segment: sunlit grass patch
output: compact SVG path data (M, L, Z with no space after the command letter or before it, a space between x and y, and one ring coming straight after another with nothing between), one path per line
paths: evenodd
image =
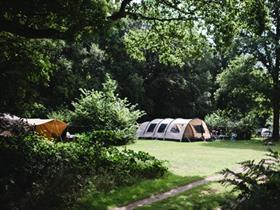
M88 191L85 194L77 203L74 209L94 209L98 210L107 209L111 207L122 206L127 204L150 196L158 193L167 191L175 187L190 183L197 180L202 179L202 177L184 177L172 174L168 174L164 176L164 177L152 180L139 180L139 182L133 185L121 187L117 189L113 190L109 192L101 192L95 191L93 187Z
M173 197L148 205L141 207L135 208L141 210L163 210L161 209L170 210L180 210L185 209L189 210L208 209L218 209L222 206L227 205L231 202L236 195L235 195L230 192L230 188L227 188L217 183L213 183L206 185L197 187Z

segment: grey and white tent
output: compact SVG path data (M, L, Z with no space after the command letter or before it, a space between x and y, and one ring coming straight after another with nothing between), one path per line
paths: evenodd
M189 141L197 139L210 139L211 135L207 126L205 122L199 118L191 119L185 119L179 118L175 119L168 118L164 119L155 119L149 122L145 122L140 125L137 131L137 137L142 138L163 139L163 140L167 139L178 140L180 141L185 140L189 140Z

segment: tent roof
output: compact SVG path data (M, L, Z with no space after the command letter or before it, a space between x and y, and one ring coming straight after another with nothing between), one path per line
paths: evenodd
M44 119L34 118L26 119L28 118L24 119L24 122L25 120L28 124L33 125L41 125L52 121L56 119Z
M145 138L156 138L171 139L175 139L182 140L186 128L190 123L192 126L205 124L206 127L206 125L204 121L198 118L190 119L177 118L175 119L170 118L167 118L163 119L155 119L149 122L145 122L140 125L137 134L138 137ZM147 132L150 126L153 126L153 131L151 128L151 132ZM203 128L208 131L209 134L209 132L207 128ZM161 128L160 132L159 133L159 128ZM151 124L156 124L156 127L155 125Z

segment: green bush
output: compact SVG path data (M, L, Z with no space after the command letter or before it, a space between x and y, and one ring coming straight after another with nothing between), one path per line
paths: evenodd
M219 110L205 117L205 119L206 123L211 127L209 128L221 130L225 133L224 134L230 137L232 133L238 134L237 135L237 139L250 139L255 129L255 119L254 115L249 113L245 116L242 115L238 113L231 113L224 110Z
M99 174L103 174L94 178L94 183L99 183L95 185L98 190L107 191L122 185L130 185L136 182L140 179L144 178L148 179L160 177L166 173L168 169L164 166L164 162L156 159L155 157L151 156L147 153L141 152L135 152L131 150L126 150L120 151L114 147L110 147L106 149L108 155L99 166Z
M268 157L256 163L253 161L248 161L241 163L243 171L237 173L226 168L222 173L225 177L225 179L221 181L223 184L232 185L234 186L233 190L239 192L238 197L236 202L230 209L248 210L246 209L262 210L264 209L275 210L279 209L280 201L280 156L278 152L269 151Z
M125 131L115 130L96 130L98 131L93 131L93 132L82 135L77 135L80 137L77 139L81 138L81 141L86 141L90 144L99 144L106 147L111 146L115 146L124 145L133 140L131 137L131 135L127 135Z
M49 112L47 115L48 118L53 119L58 119L65 122L70 122L70 110L65 107L60 107L58 110Z
M75 194L74 192L78 192L81 185L83 185L87 176L94 173L96 169L95 164L96 158L99 156L93 148L84 148L80 145L75 143L50 143L43 138L38 136L29 136L25 137L0 138L0 162L1 170L0 174L1 198L1 203L3 208L11 209L15 208L22 209L30 209L43 208L48 209L64 201L66 202L72 199Z
M134 140L137 127L137 119L144 114L142 111L137 110L135 105L131 105L126 98L121 100L116 92L117 86L116 81L112 80L107 74L107 81L103 84L103 88L101 91L91 90L81 90L81 97L78 101L73 103L74 110L71 114L71 123L76 126L86 127L90 127L91 130L114 130L126 132L126 136L130 136L130 138Z
M1 209L60 209L78 197L82 189L90 182L94 185L96 189L109 190L118 186L126 184L131 184L141 178L151 178L160 176L164 174L166 169L162 162L147 154L142 152L137 153L129 150L120 151L113 147L105 148L97 142L94 145L85 135L77 142L70 142L66 143L60 142L50 142L41 137L33 135L27 136L23 136L0 138L0 197Z

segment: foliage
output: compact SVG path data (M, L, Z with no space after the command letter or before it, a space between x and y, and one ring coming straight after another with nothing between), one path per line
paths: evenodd
M156 159L146 153L128 150L120 151L115 148L106 148L96 144L89 144L84 141L79 142L57 143L49 142L42 137L34 136L21 136L5 138L1 138L0 145L0 161L1 171L0 176L1 208L6 209L16 208L23 209L35 209L37 208L50 209L60 208L68 204L79 196L79 192L90 182L99 190L109 190L121 185L134 183L138 178L152 178L162 176L167 170L162 161Z
M270 105L273 110L273 131L272 138L276 140L279 138L279 119L280 101L279 92L280 58L278 55L279 51L279 47L280 33L277 32L280 30L279 17L279 2L277 1L257 0L259 1L246 0L244 1L236 0L226 6L236 13L231 21L235 21L237 26L235 32L235 40L239 40L238 44L241 51L254 56L257 60L263 72L267 73L270 81L272 81L271 91L266 96L270 98L271 103Z
M257 163L253 161L246 161L241 163L242 167L242 172L235 172L228 169L223 170L222 173L226 178L220 182L225 184L234 186L233 190L239 192L238 199L236 204L235 209L275 209L275 210L279 208L280 200L280 156L278 152L274 152L271 150L267 157L268 158L263 159Z
M2 207L6 209L15 208L24 208L26 209L43 208L47 209L57 207L60 202L64 203L74 198L81 185L85 184L86 178L96 170L95 166L96 152L92 149L81 148L81 145L68 143L64 144L51 144L41 137L37 136L22 137L1 138L1 169L1 199Z
M123 132L132 139L134 138L137 124L136 120L144 114L142 111L136 109L136 105L131 105L126 98L124 99L119 98L118 94L116 94L117 85L116 81L112 80L107 74L107 78L105 83L103 83L103 87L102 91L98 91L94 90L90 91L86 90L82 90L81 98L77 102L73 102L74 110L71 114L71 121L74 125L79 126L88 126L95 130L114 130Z
M109 5L106 1L100 0L91 0L83 1L79 0L74 2L70 0L64 1L49 2L44 0L33 0L30 2L19 2L14 0L10 1L5 0L0 3L0 18L3 23L0 29L1 31L5 31L29 38L42 38L65 39L71 40L83 30L93 31L104 27L106 20L106 16L109 9Z
M41 41L35 40L27 40L4 33L0 33L0 48L2 49L0 53L1 61L0 67L1 69L0 82L0 93L1 97L0 104L0 112L6 112L16 114L21 114L27 116L29 112L36 110L44 110L43 100L38 92L42 87L48 86L48 81L50 80L50 76L55 70L56 65L52 61L53 57L57 56L59 53L63 44L62 42L45 40Z
M170 116L175 118L178 117L186 116L186 118L190 118L199 116L202 117L208 112L212 104L209 97L211 88L210 80L211 76L209 70L204 66L208 62L198 61L194 60L187 65L185 65L180 69L165 66L161 66L152 61L149 68L151 73L149 74L150 78L146 82L146 97L149 98L152 103L150 107L149 114L149 118L163 117ZM155 65L153 68L153 62Z
M256 127L256 122L255 120L256 118L253 113L250 113L245 116L243 116L243 114L238 113L228 112L224 110L217 110L217 111L213 113L206 116L205 119L206 123L213 129L221 130L223 135L224 134L230 137L233 133L237 134L237 139L250 139Z
M58 119L65 122L70 122L70 110L69 110L65 107L60 107L57 111L53 111L47 114L47 117L51 119Z
M153 25L148 24L148 26L139 29L131 30L125 37L125 42L128 52L130 56L141 61L146 61L147 54L152 53L150 54L156 53L158 56L161 63L182 67L185 63L185 61L193 59L201 58L204 53L208 51L208 43L206 39L198 33L197 34L198 28L193 27L193 23L183 22L171 22L167 24L159 22L154 22Z
M215 102L216 100L218 110L213 113L206 116L206 120L212 128L221 129L229 136L233 133L237 133L238 139L249 139L254 129L257 127L265 124L266 119L270 114L270 105L269 98L267 97L270 91L271 82L267 74L262 71L257 65L254 57L250 56L241 55L232 60L227 68L217 75L217 81L218 87L215 92Z
M234 113L234 112L243 113L244 116L251 112L257 113L260 124L263 124L265 120L270 114L270 105L268 96L271 89L271 83L270 79L267 74L257 67L255 59L251 56L239 56L230 62L229 66L220 73L217 77L217 82L219 87L215 93L215 99L216 99L218 108L223 109L229 110Z
M118 190L112 190L108 192L100 192L92 190L92 188L88 188L82 196L75 205L73 209L77 210L96 209L102 210L103 209L107 209L111 207L119 206L123 206L128 204L134 201L136 201L152 196L156 194L165 192L179 186L185 185L200 179L202 178L198 176L191 177L185 176L180 176L168 173L162 177L151 180L144 180L142 179L132 185L119 187Z
M87 134L81 135L83 136L82 141L86 141L90 144L101 144L101 145L106 147L111 146L115 146L124 145L134 140L131 135L128 134L127 135L125 131L121 130L95 130L97 131L93 131Z
M213 91L215 83L211 82L215 79L219 67L216 63L217 58L209 53L203 53L203 58L201 54L187 59L182 59L185 64L181 67L175 64L167 63L163 64L161 61L161 52L149 50L145 50L145 62L141 62L130 58L131 54L126 51L123 40L131 29L131 27L141 27L140 21L127 21L112 29L108 39L106 39L102 45L102 49L106 50L108 57L114 58L105 62L106 67L118 82L119 92L121 97L127 97L131 103L137 103L141 109L148 114L140 119L142 121L160 117L180 117L184 116L188 118L195 117L202 117L212 109L212 104L211 92ZM136 51L140 44L133 43L138 46L132 49Z

